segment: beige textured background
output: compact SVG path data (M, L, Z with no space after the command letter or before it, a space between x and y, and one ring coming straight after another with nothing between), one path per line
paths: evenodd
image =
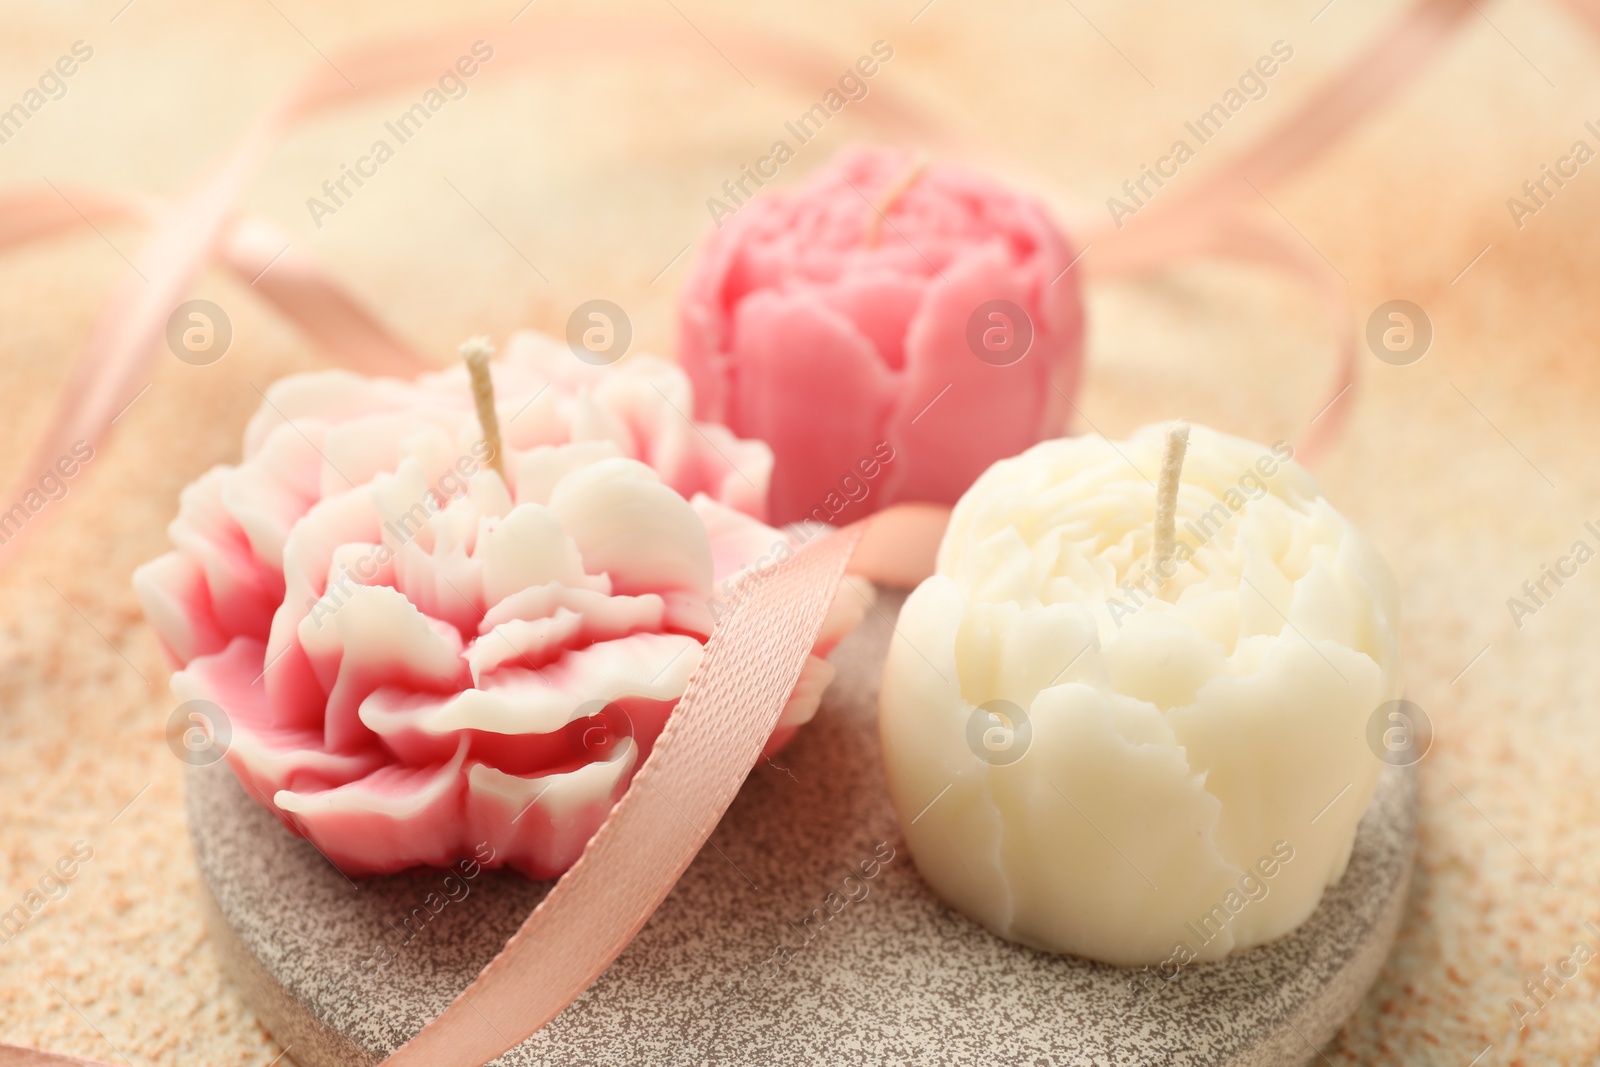
M1347 280L1360 315L1396 296L1423 304L1435 324L1434 348L1418 365L1394 369L1367 356L1352 430L1320 472L1328 492L1384 549L1404 588L1410 695L1430 712L1439 734L1424 770L1420 867L1406 928L1377 989L1326 1055L1331 1064L1591 1064L1600 1059L1600 962L1591 963L1519 1032L1506 1003L1534 972L1569 955L1586 919L1599 923L1600 821L1591 767L1600 743L1600 659L1590 651L1600 564L1589 565L1518 632L1504 602L1600 517L1596 278L1600 275L1600 161L1592 163L1519 232L1503 201L1569 147L1600 114L1600 42L1551 3L1484 3L1463 34L1405 96L1272 200ZM630 309L642 346L671 351L673 302L706 219L704 199L825 90L789 87L756 66L747 84L709 44L729 21L795 37L848 63L882 37L898 51L881 75L1062 210L1093 211L1279 38L1296 57L1178 180L1190 180L1264 127L1401 10L1396 0L1183 3L1080 0L1061 5L935 0L872 5L642 0L615 9L667 21L660 61L614 63L601 54L551 70L490 67L338 215L313 228L303 201L414 98L406 92L305 124L281 147L248 202L325 260L401 333L442 354L465 334L531 325L558 332L578 301L606 295ZM211 464L233 459L259 385L322 359L240 285L212 274L196 289L231 312L237 339L220 364L195 369L163 354L152 384L0 585L0 910L14 904L77 839L95 851L67 895L0 951L0 1039L135 1064L267 1065L281 1052L220 980L195 907L197 887L179 803L179 765L165 746L166 672L127 583L132 567L162 550L179 488ZM462 4L449 14L418 2L253 0L222 6L181 0L72 0L45 7L9 0L0 8L0 107L7 106L76 39L92 43L96 57L0 153L0 182L115 185L169 196L184 187L299 73L357 39L464 15L509 22L522 0ZM1178 413L1261 439L1293 435L1317 409L1328 363L1329 328L1304 290L1262 272L1198 262L1133 285L1090 284L1088 416L1110 434ZM8 479L43 421L108 285L125 272L142 234L114 227L0 257L0 470ZM847 113L785 170L792 180L871 128ZM561 16L561 0L537 0L518 25Z

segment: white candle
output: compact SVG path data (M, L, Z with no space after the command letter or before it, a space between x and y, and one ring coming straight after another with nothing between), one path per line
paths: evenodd
M1284 444L1272 449L1194 426L1186 457L1169 455L1164 429L1148 426L1123 443L1092 437L1048 441L990 468L959 501L940 549L936 574L908 596L886 664L879 703L890 791L918 868L944 900L1005 938L1118 964L1178 964L1212 959L1283 936L1305 920L1343 869L1382 764L1366 742L1367 720L1401 688L1397 589L1388 568L1368 540L1330 505ZM1164 564L1155 556L1158 471L1177 458L1172 554Z

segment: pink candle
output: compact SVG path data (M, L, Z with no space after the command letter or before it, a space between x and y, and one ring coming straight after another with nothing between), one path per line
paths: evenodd
M1039 204L984 177L947 164L919 167L907 151L861 147L845 153L797 188L760 190L709 236L682 300L679 358L695 383L698 415L770 444L775 457L770 516L779 523L808 518L843 523L894 502L953 503L988 465L1064 431L1081 365L1083 318L1072 245Z
M716 614L791 553L790 539L761 521L771 460L765 445L686 418L694 402L681 369L643 354L612 367L591 366L551 339L523 333L490 371L477 348L472 387L461 366L409 382L334 372L294 376L275 383L248 429L241 464L214 468L185 490L171 533L177 549L139 569L134 580L146 615L180 669L171 682L186 720L201 724L255 798L351 875L448 864L467 854L544 879L571 866L648 756L700 660ZM841 597L776 725L769 752L811 717L834 669L822 658L866 606L853 594Z

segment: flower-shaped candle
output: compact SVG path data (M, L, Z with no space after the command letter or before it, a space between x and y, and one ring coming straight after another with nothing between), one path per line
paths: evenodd
M1118 444L1097 436L1045 442L988 470L959 502L939 552L937 572L907 598L884 672L880 723L892 796L918 867L944 900L1006 938L1112 963L1182 965L1270 941L1301 924L1343 870L1381 765L1365 741L1369 717L1401 688L1397 593L1391 574L1369 541L1328 503L1285 445L1270 449L1196 427L1184 458L1181 438L1151 427Z
M906 151L864 148L847 152L796 189L762 191L709 236L681 302L680 359L694 382L699 415L771 444L776 458L771 509L775 521L847 522L890 503L916 501L951 504L989 464L1064 431L1080 368L1083 320L1076 273L1066 272L1077 254L1039 203L950 164L921 167Z
M181 670L171 684L179 698L215 703L232 727L227 760L259 800L351 875L449 863L488 842L497 859L533 877L551 877L572 864L648 753L701 657L720 589L731 588L752 563L787 557L790 538L761 521L771 463L769 450L717 426L690 423L690 383L676 367L644 355L607 368L589 366L549 339L523 333L494 367L493 402L479 379L482 420L462 367L407 382L328 371L276 382L247 429L243 463L213 469L184 491L171 535L177 549L140 569L134 579L146 614ZM841 596L768 749L777 748L812 714L833 671L821 656L859 617L861 598Z

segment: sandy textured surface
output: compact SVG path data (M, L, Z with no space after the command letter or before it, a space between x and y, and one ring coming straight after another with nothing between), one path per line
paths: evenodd
M1505 602L1600 519L1596 279L1600 274L1600 161L1588 165L1518 230L1504 201L1600 122L1600 43L1554 6L1487 4L1438 64L1394 106L1262 208L1336 265L1362 315L1394 297L1422 304L1436 328L1432 351L1408 368L1367 359L1352 431L1319 472L1329 493L1387 552L1404 590L1410 695L1432 715L1438 742L1422 766L1422 825L1416 887L1400 942L1373 994L1326 1054L1334 1064L1591 1064L1600 1056L1599 962L1586 965L1518 1029L1507 1003L1541 967L1558 965L1600 917L1589 890L1600 871L1600 824L1591 766L1600 741L1600 662L1587 649L1600 565L1586 566L1518 630ZM337 215L314 227L303 202L409 101L405 92L308 123L282 146L249 201L325 260L398 330L441 355L464 335L532 325L558 332L576 303L603 295L627 306L644 346L670 349L672 299L707 218L704 200L827 87L795 88L752 66L749 85L707 41L730 16L799 38L849 63L881 37L897 51L882 75L1055 204L1092 212L1280 38L1296 56L1177 180L1188 181L1300 97L1399 9L1391 0L1294 3L1005 5L922 3L749 8L685 0L639 7L670 26L671 59L616 64L602 56L550 70L490 70ZM132 566L162 550L179 488L211 464L232 459L259 385L321 359L238 283L210 275L196 289L229 309L237 339L222 362L200 369L163 356L152 382L0 587L0 908L21 900L77 841L94 850L60 899L0 951L0 1038L135 1064L267 1065L280 1051L221 982L203 930L180 800L180 765L165 746L166 672L127 583ZM158 0L95 0L3 14L0 106L7 106L80 38L95 56L0 152L0 181L125 186L166 196L184 187L296 74L341 46L387 28L428 26L437 17L416 3L210 5ZM1202 262L1135 285L1089 286L1091 372L1082 410L1108 434L1180 414L1265 440L1294 434L1321 405L1329 332L1308 294L1264 273ZM126 271L141 234L118 226L0 258L0 470L16 470L108 285ZM797 177L868 126L846 113L785 170ZM466 4L485 19L509 21L521 3ZM561 4L539 0L518 23L558 16Z

